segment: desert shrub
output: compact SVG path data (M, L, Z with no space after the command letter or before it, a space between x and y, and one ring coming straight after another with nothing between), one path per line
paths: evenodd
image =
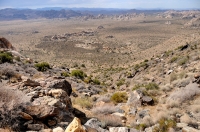
M110 102L110 95L102 95L104 96L100 96L97 100L97 102L98 102L102 101L106 103Z
M172 57L169 61L169 63L173 63L173 62L177 61L178 57L176 56L174 57Z
M194 96L200 94L200 90L197 84L190 84L186 86L187 87L181 88L181 89L177 91L172 93L169 97L168 100L173 100L182 102L186 100L190 100L194 98Z
M170 128L175 128L176 126L176 121L169 119L164 118L160 119L158 123L159 123L159 126L154 128L153 131L154 132L168 132Z
M142 68L141 67L145 69L148 68L149 64L148 66L148 60L145 60L139 64L136 64L134 67L134 68L136 71L140 69L138 68Z
M96 78L92 80L93 83L97 85L100 85L102 83L97 79Z
M125 83L125 79L122 79L118 80L117 84L116 84L118 87L123 85Z
M143 123L138 125L137 124L136 129L137 129L141 131L145 131L143 130L147 127L146 124Z
M141 88L142 87L144 87L144 85L140 84L136 84L132 89L133 91Z
M50 69L50 65L46 62L40 62L42 63L38 63L34 65L38 71L42 71L43 72L47 70L48 69Z
M92 112L96 114L111 114L115 112L117 112L118 108L116 106L110 105L102 105L104 106L94 107L92 110Z
M97 115L97 119L101 121L101 127L103 128L107 128L108 126L115 127L119 127L123 126L122 121L121 123L121 118L117 116L111 115Z
M68 72L63 72L62 71L61 76L68 77L70 76Z
M145 85L145 88L148 90L158 90L159 88L159 86L155 83L149 83Z
M87 75L81 70L72 70L71 75L81 79L84 79Z
M13 57L11 53L5 52L0 52L0 64L3 63L8 62L9 63L13 62Z
M178 65L182 65L186 64L189 60L189 56L187 56L182 58L178 61Z
M178 79L178 78L177 74L173 73L171 73L170 76L170 83Z
M118 92L114 93L111 97L111 101L113 101L115 103L122 103L127 101L128 99L127 93L125 92Z
M82 65L80 66L85 68L86 67L85 64L80 64Z
M84 108L91 109L93 105L92 99L88 97L81 97L83 98L78 97L74 99L73 102L73 103L78 105Z
M152 119L153 118L149 116L145 116L143 119L142 123L145 124L145 127L149 127L153 125L154 123Z
M150 83L146 84L138 84L134 86L132 90L136 90L142 88L143 87L147 90L158 90L159 88L159 86L155 83Z
M10 128L15 131L20 131L21 124L20 123L22 122L19 117L19 112L21 112L24 105L29 103L30 99L29 97L28 97L22 92L16 89L14 90L9 88L2 85L0 85L0 128Z
M172 86L169 84L167 84L161 87L162 92L163 91L171 91L172 90Z

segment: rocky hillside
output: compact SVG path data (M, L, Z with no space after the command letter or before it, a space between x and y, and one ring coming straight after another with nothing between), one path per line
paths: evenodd
M55 132L137 132L141 131L150 132L174 132L178 131L187 132L196 132L200 131L200 90L199 86L200 82L200 40L193 42L189 42L173 50L163 52L162 54L157 54L148 60L144 60L127 68L115 68L111 67L108 69L97 69L92 73L87 73L87 67L83 65L72 67L57 67L45 62L36 62L29 58L27 58L15 51L6 47L1 47L0 58L0 114L0 125L1 131L26 131Z

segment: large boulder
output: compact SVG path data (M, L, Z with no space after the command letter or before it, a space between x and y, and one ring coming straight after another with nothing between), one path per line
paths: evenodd
M87 121L84 125L84 127L85 125L87 129L87 125L88 126L95 129L99 132L108 132L108 131L102 128L101 127L101 122L99 121L95 118L91 118L91 119Z
M64 90L67 94L69 96L70 96L72 92L72 88L70 83L64 79L60 79L62 80L54 80L48 84L50 85L46 86L49 88L60 89Z
M75 117L73 120L66 129L65 132L86 132L86 131L81 124L81 123L80 119Z
M59 112L57 108L52 106L46 105L39 105L37 106L28 106L26 107L24 112L28 114L34 118L39 119L46 119L46 118L55 116L59 114Z
M12 45L6 38L2 37L0 37L0 48L6 49L10 49L14 50L15 49Z

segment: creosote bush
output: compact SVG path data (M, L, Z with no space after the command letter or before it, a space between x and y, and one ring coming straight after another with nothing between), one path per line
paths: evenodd
M63 72L62 71L61 76L68 77L70 76L68 72Z
M146 90L158 90L159 88L159 86L155 83L149 83L147 84L138 84L134 86L132 90L136 90L141 88L142 87L146 88Z
M71 75L72 76L74 76L78 78L83 79L88 76L81 70L72 70Z
M163 118L161 119L160 119L158 123L159 125L159 126L154 128L153 131L154 132L168 132L170 128L175 128L176 126L176 122L175 121L170 119Z
M46 62L40 62L42 63L38 63L34 65L38 71L42 71L43 72L47 70L48 69L50 69L50 65Z
M128 99L127 93L125 92L118 92L114 93L111 97L111 101L113 101L115 103L123 103L127 101Z
M0 65L2 63L9 62L7 63L12 63L13 61L13 57L11 53L5 52L0 52Z

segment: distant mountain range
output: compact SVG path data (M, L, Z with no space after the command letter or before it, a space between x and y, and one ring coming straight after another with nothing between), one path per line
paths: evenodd
M126 9L108 8L71 8L53 7L45 7L47 8L29 9L18 9L8 8L0 10L0 20L14 20L21 19L19 20L35 19L44 18L48 19L59 18L67 18L84 16L91 15L97 15L101 14L108 15L115 15L131 13L143 13L148 14L150 13L163 12L167 10L156 9L154 10L147 10L143 9L143 10L130 9Z

